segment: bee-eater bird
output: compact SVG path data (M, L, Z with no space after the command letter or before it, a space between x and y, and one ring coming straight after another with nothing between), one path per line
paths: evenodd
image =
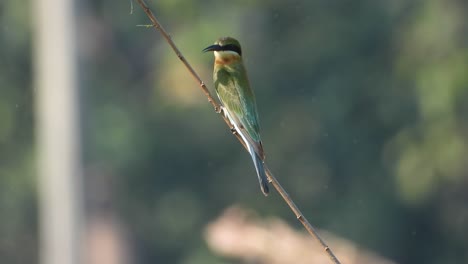
M209 46L203 50L204 52L213 51L215 57L213 79L216 92L219 99L221 101L223 114L228 118L236 132L240 135L246 145L254 163L260 185L262 192L266 196L269 191L267 179L264 167L264 152L260 136L260 129L255 96L250 86L242 59L242 53L240 44L236 39L229 37L224 37L217 40L214 45Z

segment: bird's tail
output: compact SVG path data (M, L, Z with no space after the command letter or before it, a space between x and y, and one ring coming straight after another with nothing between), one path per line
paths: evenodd
M257 174L261 190L265 196L267 196L269 192L268 182L265 171L263 161L250 145L249 147L249 152L252 158Z

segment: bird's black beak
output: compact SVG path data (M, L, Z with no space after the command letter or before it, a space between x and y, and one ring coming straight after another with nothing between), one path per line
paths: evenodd
M203 48L203 52L216 51L218 51L222 49L220 45L216 44L212 45L204 49Z

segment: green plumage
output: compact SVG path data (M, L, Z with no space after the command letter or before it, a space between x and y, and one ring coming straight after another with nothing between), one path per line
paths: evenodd
M267 195L269 191L267 181L267 179L263 163L264 157L264 153L260 136L260 130L256 105L255 96L250 86L247 76L246 70L243 64L241 54L242 54L240 45L238 41L232 38L226 37L218 40L214 45L208 47L203 51L215 51L215 59L214 73L213 77L216 92L223 106L224 113L228 118L245 143L254 163L262 192Z
M245 69L241 61L239 62L235 62L228 65L216 65L214 72L214 80L215 88L219 98L226 109L228 111L233 114L244 128L253 141L257 143L261 143L260 134L259 135L260 130L258 120L258 116L256 107L255 96L249 85Z

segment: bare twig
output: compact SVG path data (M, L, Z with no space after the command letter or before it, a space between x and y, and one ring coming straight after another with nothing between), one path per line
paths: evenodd
M196 72L188 62L179 50L168 33L165 30L156 18L152 12L143 0L136 0L151 21L153 27L161 33L173 50L177 56L182 62L197 82L207 98L209 102L213 107L216 113L221 113L221 107L211 95L205 84ZM340 264L340 262L334 254L330 247L326 244L312 225L308 221L284 189L265 164L264 167L269 180L285 201L294 213L296 217L310 234L313 237L319 242L330 259L335 264ZM245 143L235 130L233 133L244 147L247 149ZM225 115L221 115L230 129L231 125Z
M244 260L236 263L267 263L272 264L295 263L308 264L327 263L327 254L321 254L321 248L316 246L314 240L311 240L308 234L294 230L291 226L282 220L274 217L260 217L249 209L241 207L237 205L233 205L224 210L222 214L206 225L204 232L204 237L207 244L210 249L219 255ZM325 231L320 230L321 234L331 243L340 255L341 260L349 264L397 264L396 262L386 259L363 247L353 242ZM268 240L268 244L263 242ZM275 255L270 253L275 251Z

